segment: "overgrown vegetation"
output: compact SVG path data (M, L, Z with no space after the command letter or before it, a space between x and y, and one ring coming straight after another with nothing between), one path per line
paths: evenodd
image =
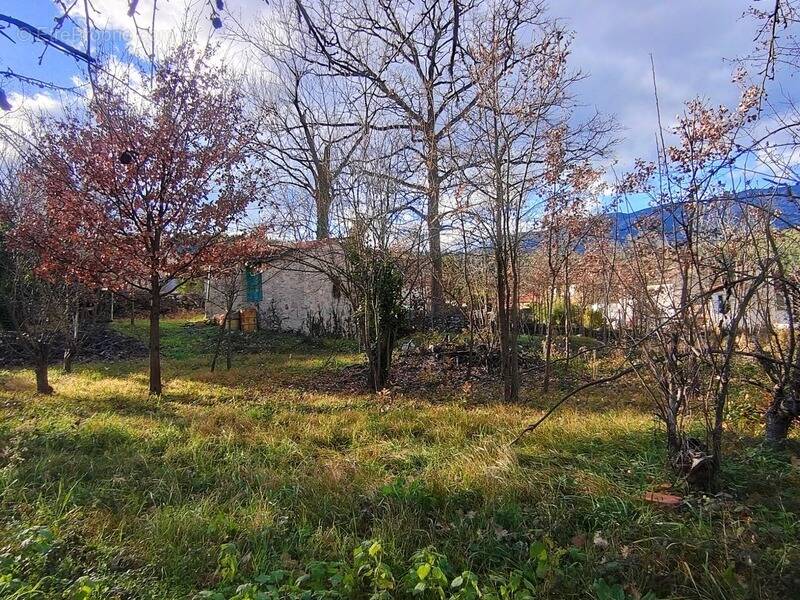
M0 371L0 540L0 597L57 598L413 598L587 598L779 598L789 598L800 582L800 472L787 455L764 450L758 440L765 399L736 388L729 405L721 496L691 494L666 466L663 439L637 381L619 381L610 389L588 392L513 448L509 440L554 399L524 385L520 404L493 403L500 390L493 384L403 395L318 391L317 381L364 359L338 342L310 344L291 336L261 333L264 351L239 355L230 371L209 373L215 328L175 319L163 322L165 389L160 400L149 397L146 361L78 364L72 374L53 374L54 397L35 396L34 375L26 370ZM643 493L668 485L686 500L679 510L644 501ZM137 321L136 331L146 333L146 323Z

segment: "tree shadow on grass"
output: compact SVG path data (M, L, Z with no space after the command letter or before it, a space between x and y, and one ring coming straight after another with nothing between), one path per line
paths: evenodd
M339 348L307 347L291 339L302 353L286 352L286 336L276 336L278 352L255 353L235 356L232 370L219 369L212 374L209 366L210 356L196 356L179 359L164 358L164 400L184 405L203 406L243 399L252 400L260 397L284 395L294 401L304 394L362 398L370 395L365 365L357 364L355 355L339 353ZM464 369L446 369L436 363L423 367L412 360L412 364L398 363L395 368L396 380L390 394L413 402L445 404L455 402L478 406L495 404L502 396L499 382L494 377L484 377L475 381L464 382ZM58 395L87 397L80 388L74 394L68 389L70 385L81 387L80 377L101 387L103 382L129 386L124 393L132 395L135 391L130 386L137 386L144 397L147 387L147 364L143 359L108 363L88 363L77 365L74 376L62 376L54 373L53 384ZM591 414L601 414L611 409L624 407L644 412L651 410L636 385L619 382L612 386L592 390L570 401L571 405ZM541 393L539 380L535 373L527 373L523 379L522 406L535 411L548 409L567 388L559 389L547 395ZM101 390L100 397L114 394L114 390ZM19 391L33 391L32 375L30 387ZM382 402L387 398L375 399Z
M81 409L95 412L96 414L111 413L123 417L146 417L180 427L185 426L186 420L177 413L174 407L169 402L157 401L147 398L143 399L138 397L120 396L115 395L102 400L80 400Z
M717 525L738 519L728 512L703 517L655 508L641 500L642 491L665 476L661 446L647 430L569 431L545 430L516 449L508 449L503 431L453 447L448 436L385 428L363 429L342 419L330 433L311 435L321 413L294 410L292 431L275 422L264 436L251 437L249 429L225 435L226 421L209 415L204 428L139 427L139 416L161 418L131 399L119 399L112 407L127 419L55 427L39 426L5 434L4 446L14 445L21 460L8 462L3 502L11 515L44 522L73 513L60 526L138 553L150 568L158 568L165 578L201 588L216 570L216 548L232 540L249 561L242 566L244 576L273 571L295 561L346 559L363 539L382 539L390 562L405 560L417 549L432 545L447 556L456 571L469 568L477 573L507 572L525 560L528 546L546 537L562 548L570 547L577 535L591 538L599 530L606 544L586 546L586 589L608 563L617 563L617 576L644 589L668 592L671 585L683 582L678 562L696 560L725 570L726 553L717 542ZM774 481L785 493L799 494L797 481ZM253 415L245 415L257 433L265 425ZM660 564L664 579L642 566ZM756 563L749 576L764 576L764 566ZM757 512L754 523L766 526L769 516ZM751 481L764 476L753 469L743 474ZM327 435L337 434L341 443L329 444ZM370 417L379 423L387 417L379 413ZM295 439L297 431L307 431L306 439ZM434 420L428 428L445 427Z

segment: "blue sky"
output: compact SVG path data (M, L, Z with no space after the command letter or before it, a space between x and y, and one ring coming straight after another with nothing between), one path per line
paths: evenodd
M0 64L5 68L10 68L14 71L63 85L71 85L71 76L77 72L75 62L49 48L39 66L38 61L44 46L40 44L32 44L29 36L19 34L12 27L6 31L15 41L15 45L6 39L0 39ZM0 12L15 17L42 28L52 28L56 12L52 0L0 0ZM7 87L13 89L19 89L18 85L8 82ZM23 90L27 93L32 93L30 88Z
M624 140L617 149L618 161L617 170L623 171L638 157L653 158L656 123L650 65L651 53L656 65L664 124L672 123L687 99L699 95L713 102L735 106L739 89L730 81L734 66L730 61L752 49L756 24L744 14L752 0L551 0L550 10L576 32L571 64L589 76L578 88L580 99L588 108L615 115L623 129ZM0 37L0 64L22 73L68 86L80 70L74 61L49 49L41 66L37 63L43 47L23 39L14 44ZM0 12L16 16L44 29L50 28L57 13L51 0L0 0ZM103 13L97 20L98 25L117 31L126 25L126 0L93 0ZM227 0L228 7L247 16L265 10L264 0ZM783 72L773 86L775 99L782 93L797 94L798 80ZM163 28L174 26L176 17L169 18L168 12L178 13L180 4L200 0L162 0L159 6L166 7ZM23 88L9 81L0 81L7 91L16 91L30 97L43 92L29 87ZM79 32L70 24L64 29L68 39L80 46ZM116 38L118 46L125 45L120 33Z
M699 95L713 103L736 107L740 90L731 83L733 60L751 51L758 25L744 14L751 4L767 4L766 0L605 0L562 0L551 3L551 12L564 18L576 34L572 64L591 76L581 84L581 96L585 102L617 117L626 137L618 150L621 165L629 165L635 157L651 158L654 154L654 134L657 122L654 104L650 57L651 53L656 67L662 116L665 125L670 125L681 111L683 102ZM779 88L797 95L799 81L783 72L773 86L775 99Z

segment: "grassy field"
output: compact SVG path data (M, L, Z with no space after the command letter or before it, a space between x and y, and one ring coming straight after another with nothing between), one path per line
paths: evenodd
M668 484L685 493L665 467L660 433L637 386L631 382L582 396L514 448L508 442L553 400L527 388L524 406L501 405L492 386L433 386L414 393L372 395L331 387L341 369L362 360L348 344L275 337L259 351L235 356L232 371L208 372L212 330L181 319L163 323L165 392L159 400L147 396L146 361L79 365L71 375L53 374L54 397L35 396L32 374L26 370L0 372L0 598L454 598L797 598L800 584L800 469L786 456L759 448L758 400L739 395L732 404L724 478L726 494L713 498L690 496L682 509L671 509L643 501L644 492ZM138 322L134 334L144 336L144 324Z

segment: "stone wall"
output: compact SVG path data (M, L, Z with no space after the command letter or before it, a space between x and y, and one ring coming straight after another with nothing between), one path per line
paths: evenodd
M260 324L264 327L286 331L293 331L318 335L341 335L345 333L350 319L350 307L348 301L339 294L329 276L322 272L314 270L287 259L266 265L262 274L262 300L258 304Z
M258 302L247 302L246 297L245 270L240 273L239 291L233 310L238 310L244 307L255 306L259 313L259 327L263 328L317 335L347 335L351 328L351 309L348 300L341 296L329 276L321 269L313 269L313 262L306 257L298 260L288 256L267 261L255 270L262 270L262 299ZM206 289L206 317L210 319L225 312L224 298L213 281Z

